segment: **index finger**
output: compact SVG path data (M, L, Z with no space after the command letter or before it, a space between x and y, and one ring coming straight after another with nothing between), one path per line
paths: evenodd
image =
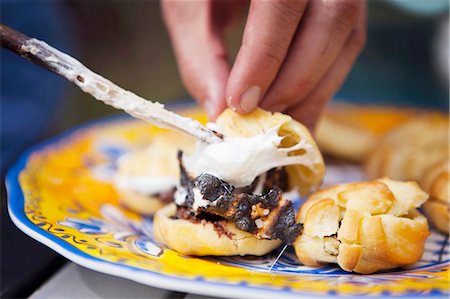
M243 113L247 113L255 109L277 74L286 55L303 13L307 4L307 0L284 0L280 1L252 1L250 7L249 13L245 28L242 45L230 74L226 91L228 104L237 111Z

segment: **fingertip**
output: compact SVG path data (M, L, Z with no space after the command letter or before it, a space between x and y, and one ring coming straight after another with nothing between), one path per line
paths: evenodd
M261 97L261 88L255 85L248 88L238 97L229 96L227 99L228 104L230 108L240 113L249 113L258 107Z
M248 113L254 110L258 105L260 100L261 92L261 88L258 86L252 86L246 90L241 94L240 99L240 107L244 112Z

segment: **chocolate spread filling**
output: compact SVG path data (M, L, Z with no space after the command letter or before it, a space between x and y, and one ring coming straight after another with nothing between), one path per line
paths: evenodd
M204 224L209 223L213 224L213 228L217 233L220 238L223 235L231 239L234 235L233 233L226 230L224 226L219 222L225 220L225 219L217 215L206 213L201 213L196 215L191 211L185 207L177 206L176 214L174 219L183 219L191 222L195 224Z
M209 220L208 217L215 216L233 222L238 229L254 234L258 234L258 226L255 220L254 209L257 207L262 210L274 211L275 215L271 219L264 231L264 238L269 239L280 239L289 244L293 242L300 232L302 228L301 224L295 222L295 213L291 201L286 200L282 200L282 189L287 190L287 173L282 169L272 169L267 173L262 194L255 194L249 193L256 187L246 187L237 189L226 182L212 175L204 173L194 179L190 177L183 165L182 160L182 152L179 152L178 156L180 167L180 184L186 191L186 197L180 209L177 210L177 217L184 219L195 217L201 219ZM198 188L203 198L212 204L205 207L200 207L198 211L192 211L194 200L193 188Z

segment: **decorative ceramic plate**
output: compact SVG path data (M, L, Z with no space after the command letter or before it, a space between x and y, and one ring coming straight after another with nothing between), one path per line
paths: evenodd
M315 297L335 295L356 296L368 295L377 296L427 297L436 296L449 297L449 255L448 238L433 231L428 240L424 256L419 262L409 267L371 275L359 275L345 272L333 266L325 266L318 268L305 267L298 262L292 249L288 249L268 273L270 266L279 252L274 252L263 257L223 257L199 258L180 255L176 252L159 246L152 237L152 219L141 216L127 210L119 204L118 196L110 182L118 158L121 154L149 143L155 134L162 134L161 130L129 118L121 117L100 121L71 131L50 141L29 150L8 173L7 182L10 215L15 224L28 235L41 242L75 263L94 270L130 279L145 284L171 290L215 296L247 298L264 298ZM364 179L361 171L357 166L341 165L328 166L326 184ZM204 120L204 116L196 115Z

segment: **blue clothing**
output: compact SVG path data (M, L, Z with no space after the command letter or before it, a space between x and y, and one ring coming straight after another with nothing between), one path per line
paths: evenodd
M0 125L1 131L1 173L3 174L7 167L17 158L18 154L33 143L47 130L63 96L67 83L61 78L38 66L34 65L10 51L2 48L1 53L1 87L0 91L1 105L1 121ZM60 49L67 49L72 35L68 33L68 25L56 1L21 1L1 0L1 15L2 23L26 34L31 37L41 38Z

